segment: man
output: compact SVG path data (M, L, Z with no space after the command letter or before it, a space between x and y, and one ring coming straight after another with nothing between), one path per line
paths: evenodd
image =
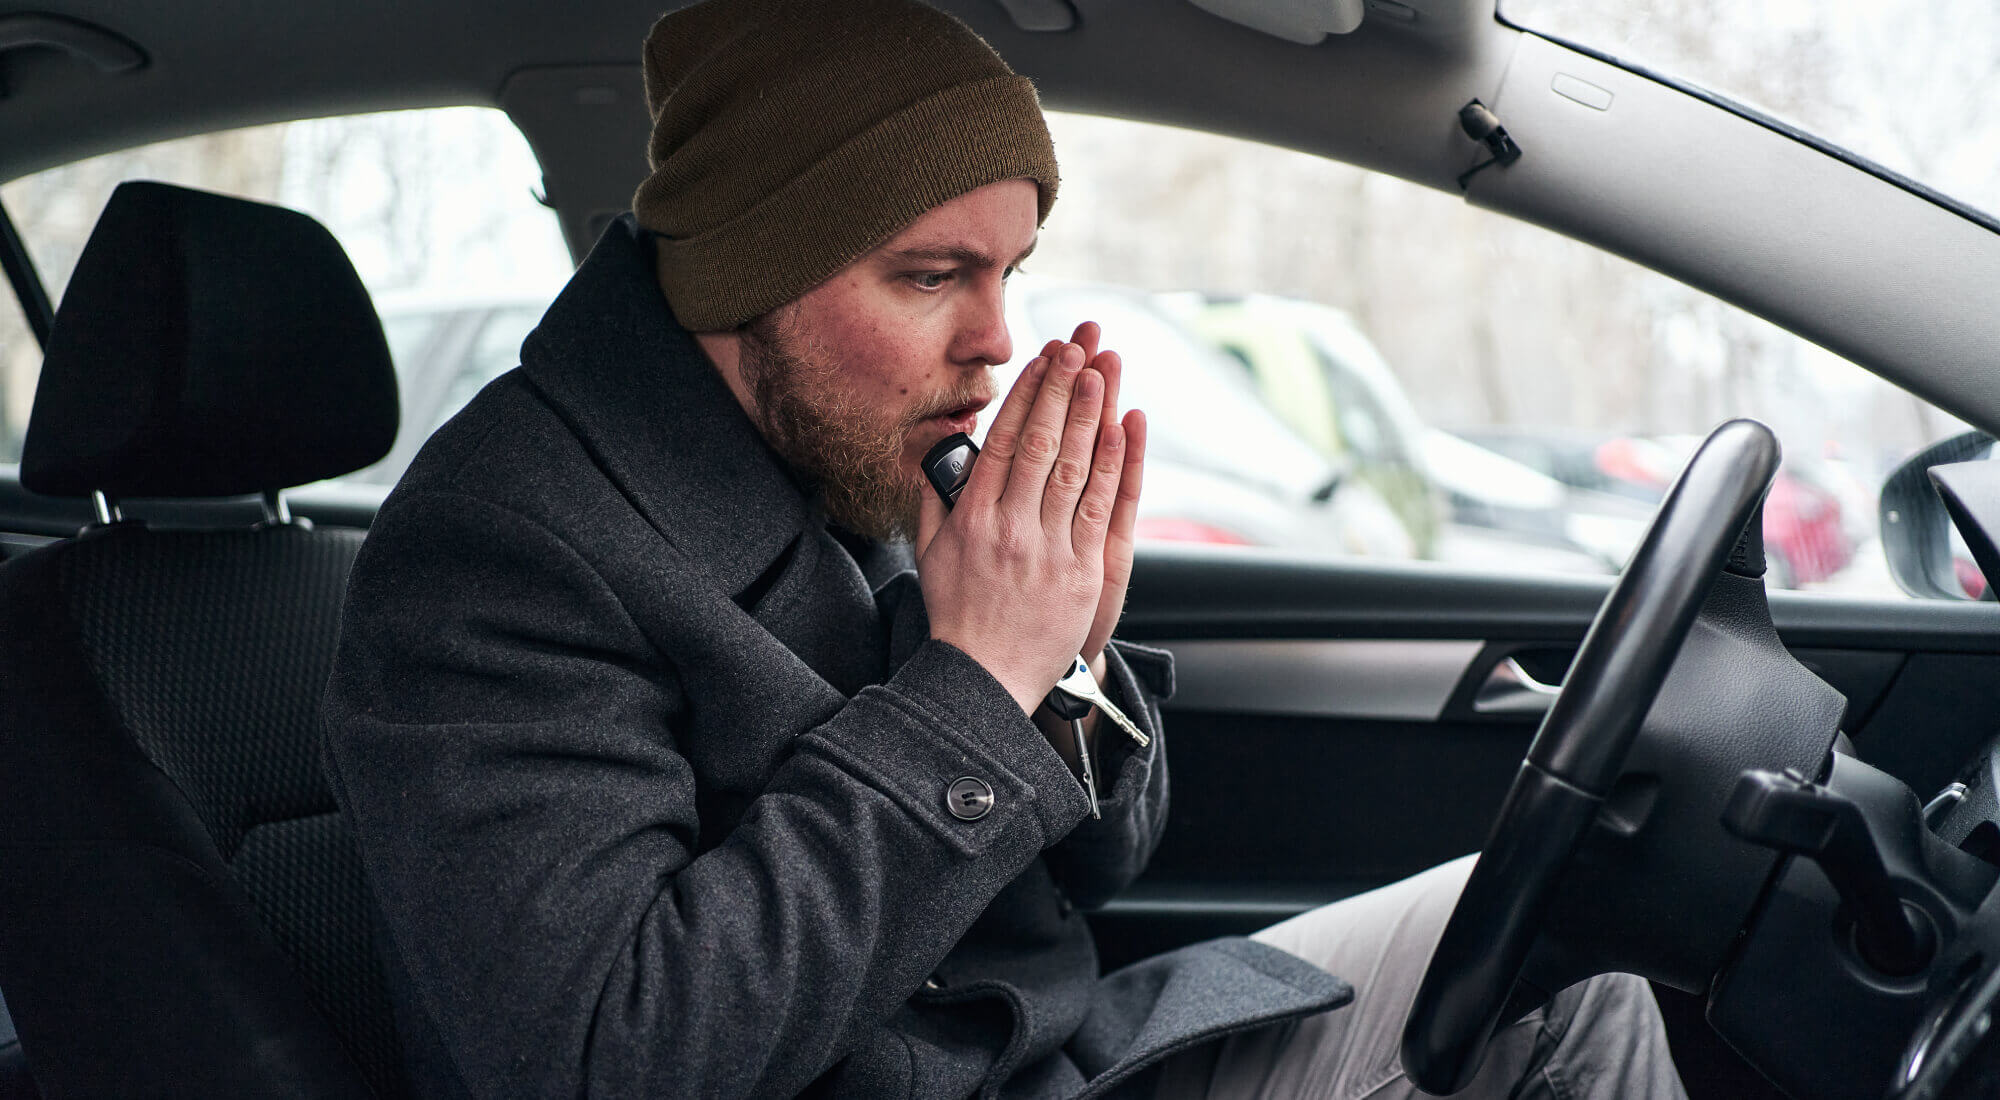
M916 459L992 401L991 366L1011 359L1001 291L1055 201L1057 166L1032 88L964 27L914 0L715 0L662 18L645 45L654 171L525 344L521 362L436 435L383 508L355 570L340 654L326 700L327 764L381 908L407 1060L424 1096L953 1096L1214 1095L1352 1093L1396 1083L1392 1032L1464 869L1448 869L1273 931L1282 946L1234 939L1189 948L1102 979L1083 917L1139 873L1165 821L1166 767L1157 702L1172 690L1167 655L1109 640L1123 601L1146 447L1143 416L1116 410L1122 365L1091 324L1040 351L995 413L983 455L950 514L922 485ZM1597 1096L1672 1079L1633 983L1595 983L1595 1013L1569 995L1498 1045L1499 1072ZM1151 739L1143 747L1093 715L1083 734L1099 765L1099 817L1073 769L1082 760L1068 724L1031 716L1075 654ZM1348 985L1299 956L1335 963L1354 955L1378 1010L1355 1025Z

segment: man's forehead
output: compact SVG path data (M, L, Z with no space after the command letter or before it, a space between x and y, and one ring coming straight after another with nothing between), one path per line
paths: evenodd
M878 253L908 255L966 255L1009 265L1034 248L1038 233L1035 183L1023 178L986 185L932 208L879 246Z

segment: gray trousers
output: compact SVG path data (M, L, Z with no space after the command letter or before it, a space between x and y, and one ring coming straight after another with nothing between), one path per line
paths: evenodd
M1381 1100L1426 1096L1405 1078L1398 1060L1405 1018L1438 939L1473 864L1469 856L1377 890L1311 911L1260 932L1254 938L1295 954L1353 982L1357 1000L1343 1009L1241 1034L1176 1055L1163 1068L1154 1100ZM1685 1098L1685 1093L1670 1058L1657 1006L1645 981L1626 975L1606 975L1564 990L1547 1005L1495 1034L1478 1077L1458 1096L1472 1100L1507 1097L1546 1100Z

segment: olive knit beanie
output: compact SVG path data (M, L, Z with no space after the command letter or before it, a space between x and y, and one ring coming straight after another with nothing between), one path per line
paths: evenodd
M984 184L1025 176L1040 185L1038 221L1047 217L1059 183L1053 148L1033 86L960 21L916 0L708 0L658 19L644 45L644 74L654 127L648 151L652 174L636 191L632 205L640 225L655 232L658 279L678 320L693 332L733 329L813 288L929 210Z

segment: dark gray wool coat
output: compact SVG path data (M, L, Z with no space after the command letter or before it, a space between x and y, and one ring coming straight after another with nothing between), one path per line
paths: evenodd
M386 926L399 1025L423 1096L908 1097L1104 1095L1164 1054L1216 1035L1345 1003L1346 984L1287 954L1243 939L1202 944L1101 979L1082 910L1102 904L1138 874L1159 835L1167 802L1163 742L1133 753L1104 737L1109 793L1097 822L1061 758L984 668L928 634L907 554L831 532L667 308L652 277L651 244L626 218L611 228L524 346L522 368L497 380L433 438L383 507L356 566L324 718L328 772L358 839ZM1155 734L1172 670L1166 654L1123 645L1110 661L1112 689ZM947 812L946 787L966 775L990 784L997 805L975 822Z

